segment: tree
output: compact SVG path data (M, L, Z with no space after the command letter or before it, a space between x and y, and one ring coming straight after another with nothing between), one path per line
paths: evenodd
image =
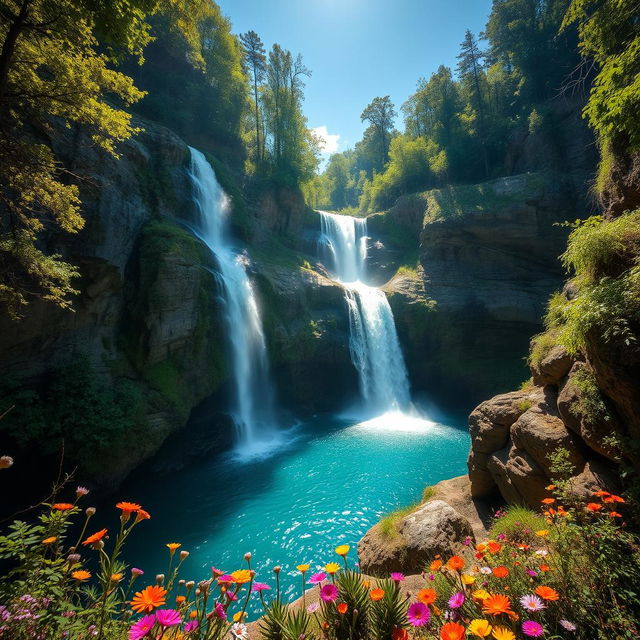
M481 83L482 63L483 55L478 46L476 39L470 30L466 30L465 38L461 45L461 52L457 57L459 61L457 70L460 78L464 81L468 79L472 82L475 106L478 112L479 120L479 128L480 140L482 148L485 171L486 178L489 174L489 170L486 146L486 134L484 100L482 92Z
M376 97L363 111L361 115L361 121L368 121L373 128L379 142L381 157L381 163L380 168L384 167L388 159L390 142L394 124L394 120L397 115L389 96L383 97Z
M256 139L256 163L263 159L260 147L260 134L261 128L258 95L258 87L264 79L266 74L266 57L264 45L257 33L251 30L244 34L239 35L244 48L245 58L245 63L252 77L253 85L255 117Z

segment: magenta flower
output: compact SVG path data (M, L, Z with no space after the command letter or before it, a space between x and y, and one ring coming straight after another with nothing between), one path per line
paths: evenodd
M463 542L463 544L466 546L470 546L472 542L472 538L470 536L466 536Z
M461 592L457 592L451 596L448 602L448 606L453 609L460 608L464 604L465 600L465 595Z
M522 630L525 635L529 637L538 637L544 634L544 630L541 624L535 621L529 621L522 622Z
M326 584L321 588L320 592L320 596L323 601L328 602L332 602L336 600L338 596L338 590L334 584Z
M312 575L309 579L309 583L314 584L315 584L319 583L323 581L327 578L327 574L322 572L320 572Z
M402 573L398 572L393 572L389 575L394 582L398 583L404 580L406 576Z
M420 602L414 602L409 607L407 613L407 618L410 624L415 627L420 627L428 624L430 617L430 612L427 606Z
M234 578L231 575L225 574L218 576L217 580L219 584L231 584L234 582Z
M196 620L192 620L185 625L184 630L185 633L189 633L195 630L198 626L198 621Z
M271 588L268 584L259 582L254 582L252 587L252 591L255 592L259 592L265 590L270 590Z
M144 573L144 571L138 568L133 567L131 570L132 575L138 577L138 576L142 576Z
M229 601L236 601L238 598L236 594L230 591L226 591L226 596Z
M537 577L537 575L538 575L536 571L531 569L529 569L525 572L530 576L533 577Z
M531 594L530 595L526 595L520 598L520 603L522 607L526 610L530 612L537 612L547 607L538 596Z
M166 627L174 626L180 624L181 618L179 612L175 610L171 609L162 609L156 611L155 614L156 620L161 626Z
M143 617L133 624L130 629L128 634L129 640L139 640L147 635L151 630L156 622L156 618L154 614L151 614Z
M224 573L225 572L212 566L211 569L212 575L214 578L218 576L222 576Z
M227 615L223 605L221 603L217 603L215 607L214 612L216 616L217 617L222 620L226 620L227 619Z

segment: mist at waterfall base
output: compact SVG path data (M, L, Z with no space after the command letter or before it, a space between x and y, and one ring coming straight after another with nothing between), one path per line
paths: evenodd
M199 460L178 472L158 477L149 468L138 470L120 491L121 498L142 503L153 519L140 525L127 544L127 560L150 576L167 571L168 542L180 542L190 553L180 574L185 579L203 580L211 576L211 566L229 572L242 567L244 553L250 552L257 579L274 585L272 567L282 565L281 582L287 597L299 594L300 580L294 566L308 562L314 569L336 559L333 550L338 543L351 544L350 562L355 562L357 542L384 513L419 500L424 487L463 473L470 439L463 425L452 426L424 419L411 403L408 379L390 307L383 292L366 284L366 221L321 212L322 228L321 246L336 280L343 284L350 318L350 351L360 380L361 400L357 419L340 416L318 416L290 430L277 424L277 414L259 311L243 257L232 245L225 233L228 203L206 158L193 148L191 169L198 220L193 230L212 251L218 264L219 294L224 305L235 388L231 409L237 429L236 449ZM250 608L252 616L262 612L257 599Z

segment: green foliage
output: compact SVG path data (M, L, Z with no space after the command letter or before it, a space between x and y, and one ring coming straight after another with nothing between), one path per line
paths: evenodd
M532 543L536 538L535 532L546 528L547 524L543 516L525 507L514 505L509 505L505 510L504 514L494 520L491 526L489 534L490 538L495 539L502 536L506 536L512 540L516 540L524 544Z
M394 631L407 627L405 608L405 602L399 590L392 580L388 579L379 581L377 587L383 590L384 594L382 599L371 604L370 621L370 626L371 638L374 640L387 640L393 637Z
M594 372L586 366L581 368L572 375L571 381L578 391L578 401L572 409L577 415L594 424L611 422L611 415L605 403L596 381Z
M530 351L528 357L528 364L535 369L539 368L544 358L548 355L552 348L558 344L558 331L555 329L550 329L535 336L532 341Z

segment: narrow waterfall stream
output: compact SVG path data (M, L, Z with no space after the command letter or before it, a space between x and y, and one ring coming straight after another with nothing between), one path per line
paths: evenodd
M392 312L385 294L380 289L366 284L367 234L367 220L320 211L321 223L320 245L328 268L332 269L333 277L345 287L345 295L349 309L350 325L350 349L353 363L359 374L361 396L365 411L374 415L392 412L407 412L411 406L408 375L398 339Z
M225 307L225 319L233 372L234 396L231 409L237 432L237 450L243 455L259 454L277 442L274 395L269 372L269 363L259 309L253 288L247 274L245 257L231 246L227 233L227 220L230 208L228 198L218 182L212 167L201 152L190 147L191 158L190 175L194 189L194 198L199 218L194 231L215 255L219 268L218 275Z

